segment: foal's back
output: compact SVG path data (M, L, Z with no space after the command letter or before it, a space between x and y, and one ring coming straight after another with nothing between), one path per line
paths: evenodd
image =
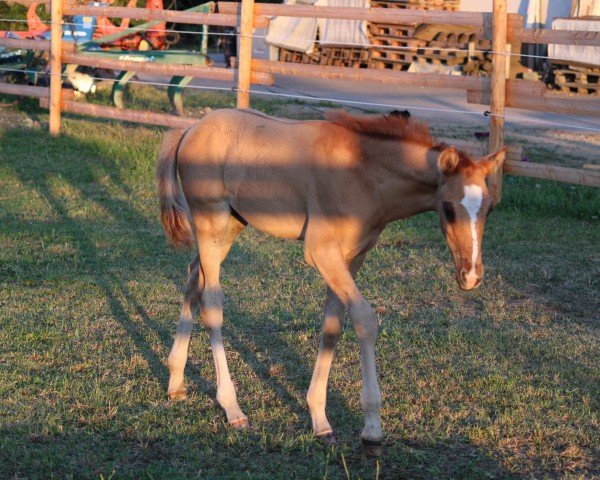
M184 193L192 211L195 203L204 203L222 199L250 224L267 233L284 238L301 238L309 212L329 208L330 200L322 197L337 196L336 188L352 188L352 170L359 160L359 149L354 135L346 129L325 121L290 121L273 118L251 110L218 110L206 116L183 137L177 156L178 168Z

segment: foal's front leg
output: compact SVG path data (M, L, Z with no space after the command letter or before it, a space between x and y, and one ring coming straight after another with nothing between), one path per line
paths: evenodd
M335 349L341 333L345 312L344 305L329 286L328 288L324 313L324 317L318 354L310 386L306 396L312 420L314 434L325 444L333 444L336 440L325 413L328 379ZM363 263L365 256L361 255L352 262L350 268L351 273L354 278Z
M306 397L312 419L313 433L326 444L335 444L335 438L325 412L327 392L327 384L335 347L339 339L342 330L343 318L345 313L343 304L328 286L320 344L311 382Z
M348 310L361 348L361 369L363 381L363 386L361 394L361 403L365 416L365 421L361 436L365 453L369 455L377 455L381 453L382 432L380 412L381 404L381 395L377 379L375 360L375 343L378 333L378 324L374 310L363 297L356 286L352 275L338 249L333 245L328 248L321 248L310 253L314 263L328 285Z

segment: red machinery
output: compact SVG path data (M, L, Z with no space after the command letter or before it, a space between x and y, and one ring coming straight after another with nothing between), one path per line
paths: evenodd
M124 50L165 50L178 39L173 35L167 35L165 22L152 25L151 29L132 33L112 41L105 47L118 47ZM41 38L50 31L50 27L40 19L36 11L38 4L30 3L26 16L28 31L0 31L0 37ZM95 27L92 38L95 40L119 33L129 28L130 19L122 19L120 25L115 25L105 16L95 18ZM146 8L160 10L164 8L162 0L146 0ZM130 0L126 7L136 7L136 0ZM68 31L70 26L67 22L63 30ZM109 5L114 0L109 0Z

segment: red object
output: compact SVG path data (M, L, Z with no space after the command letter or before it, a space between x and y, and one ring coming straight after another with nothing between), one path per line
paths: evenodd
M27 31L0 31L0 37L9 38L14 38L16 37L26 39L40 38L45 33L49 31L50 27L43 22L41 20L37 14L36 9L38 4L33 3L29 5L26 17L28 29Z
M166 23L161 23L152 27L150 31L135 33L111 43L111 47L117 46L124 50L138 50L142 40L146 40L154 50L162 50L168 47L166 40ZM0 37L38 38L50 30L50 27L41 21L36 11L38 4L30 4L26 15L28 31L0 31ZM96 28L92 37L96 39L120 32L128 28L130 24L130 19L122 19L120 25L116 25L111 22L107 16L103 16L96 19ZM164 9L163 0L147 0L146 8L160 10ZM132 8L136 6L136 0L129 0L127 7ZM108 1L112 4L112 0Z

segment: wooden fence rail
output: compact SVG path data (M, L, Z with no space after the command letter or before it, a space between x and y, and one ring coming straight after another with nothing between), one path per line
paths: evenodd
M250 105L252 84L271 84L275 75L281 75L338 80L457 89L466 91L468 102L489 105L492 113L489 150L496 150L504 144L504 110L508 107L575 114L600 115L600 97L575 98L549 92L542 82L506 79L505 47L506 42L547 43L584 46L600 46L600 32L524 29L521 15L506 13L506 0L493 0L493 13L377 8L330 7L303 5L254 4L254 0L243 0L239 3L218 2L218 13L207 13L77 4L70 0L12 0L26 6L34 2L46 4L52 16L51 41L41 40L0 38L0 47L50 51L50 88L0 83L0 93L36 97L42 106L50 109L50 130L53 135L59 134L61 110L85 115L180 128L195 124L196 119L165 114L128 110L73 101L71 92L62 88L62 66L66 64L149 73L154 75L191 77L225 81L237 81L237 106L244 109ZM493 69L491 78L431 74L287 63L252 58L253 29L267 27L271 16L301 17L358 20L396 24L442 24L472 26L480 35L492 40ZM62 42L63 15L102 16L189 24L237 27L239 35L238 66L236 70L204 66L156 63L97 57L76 52L72 44ZM600 172L528 163L517 161L520 150L510 147L504 173L600 187ZM501 191L501 174L491 184L492 194L499 198Z

